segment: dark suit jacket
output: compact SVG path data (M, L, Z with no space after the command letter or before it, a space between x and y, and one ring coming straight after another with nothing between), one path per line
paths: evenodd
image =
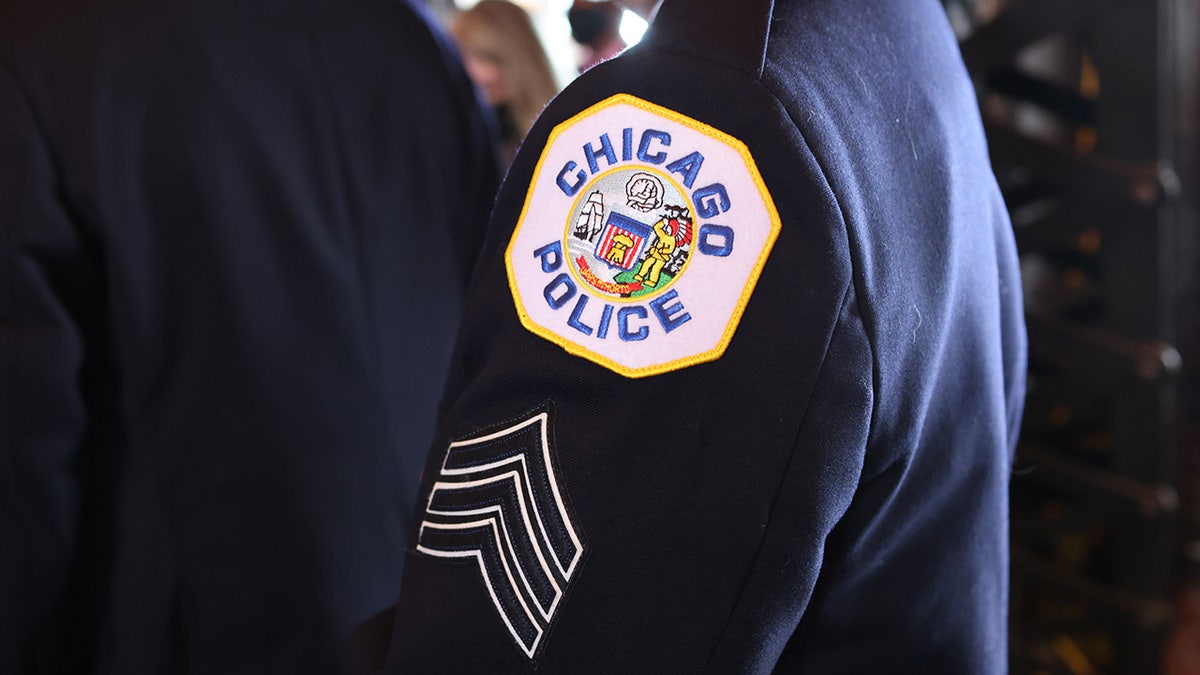
M494 191L494 163L483 117L458 60L411 5L387 0L143 1L3 0L0 4L0 673L322 673L333 669L339 642L350 627L395 600L419 469L428 446L467 273L477 253Z

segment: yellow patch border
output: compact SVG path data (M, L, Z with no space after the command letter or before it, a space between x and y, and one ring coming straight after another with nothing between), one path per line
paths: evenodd
M550 134L535 168L518 221L505 252L506 275L520 322L527 330L559 346L569 353L605 367L625 377L633 379L663 374L719 359L730 343L781 229L781 219L748 147L740 140L715 128L669 109L621 92L595 104L557 125ZM765 205L770 221L770 230L763 248L754 265L718 343L715 347L705 352L655 365L636 368L627 367L537 324L527 313L518 288L514 272L513 250L527 214L547 156L559 136L580 121L603 110L621 104L630 105L671 120L715 139L734 149L741 157Z

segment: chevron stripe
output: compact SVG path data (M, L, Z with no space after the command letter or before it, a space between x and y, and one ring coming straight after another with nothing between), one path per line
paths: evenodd
M473 558L500 617L524 653L533 659L585 549L569 515L554 470L548 438L549 413L543 412L525 421L495 433L450 444L439 475L431 490L419 536L417 550L427 555L446 558Z

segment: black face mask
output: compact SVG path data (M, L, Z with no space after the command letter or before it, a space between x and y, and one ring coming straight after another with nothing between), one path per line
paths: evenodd
M566 14L571 27L572 38L581 45L593 46L599 40L616 31L620 23L621 11L617 8L600 4L593 7L575 5L570 8Z

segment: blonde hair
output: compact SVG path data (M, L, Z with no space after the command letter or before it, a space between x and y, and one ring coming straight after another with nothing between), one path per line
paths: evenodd
M494 63L501 71L509 89L509 99L506 103L512 116L519 142L528 132L537 116L558 90L549 60L535 31L529 15L520 7L506 0L481 0L474 7L458 14L452 23L451 31L463 51Z

